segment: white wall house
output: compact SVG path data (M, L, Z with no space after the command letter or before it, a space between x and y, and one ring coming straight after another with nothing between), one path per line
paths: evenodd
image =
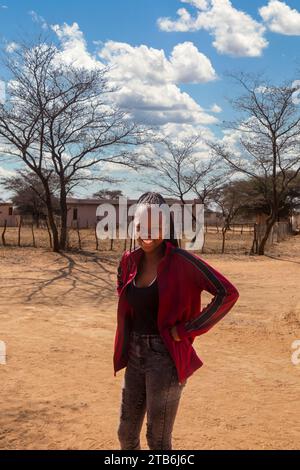
M18 226L18 216L13 206L12 202L0 202L0 226L4 226L5 225L5 221L6 219L7 227L14 227Z
M92 228L96 226L97 220L96 212L99 205L107 203L116 206L116 224L118 224L118 218L119 212L117 208L119 201L118 199L84 199L68 198L67 201L68 212L67 219L67 226L75 228ZM165 198L167 204L170 206L175 203L182 205L179 200L171 198ZM127 199L127 210L132 205L137 204L137 199ZM195 204L196 200L188 200L187 203L191 204Z

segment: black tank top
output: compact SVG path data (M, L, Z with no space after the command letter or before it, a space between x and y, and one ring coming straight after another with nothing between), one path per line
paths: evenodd
M132 330L141 334L159 334L157 323L157 318L159 302L159 296L157 280L156 278L149 286L143 287L138 287L134 285L134 279L128 284L126 292L127 300L133 309Z

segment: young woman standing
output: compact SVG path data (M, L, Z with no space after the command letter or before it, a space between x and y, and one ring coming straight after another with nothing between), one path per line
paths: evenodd
M148 236L138 237L139 248L124 253L118 266L117 287L119 297L117 326L114 347L114 373L126 366L122 388L118 434L121 450L140 450L140 434L145 415L147 413L147 429L146 436L148 445L151 450L172 449L172 433L181 395L189 377L203 364L192 345L195 337L206 332L230 310L237 300L239 295L237 290L230 281L196 255L179 247L175 238L173 219L170 219L170 227L169 238L165 238L162 224L159 225L158 236L151 238L151 205L160 206L167 203L160 194L150 192L142 195L138 201L138 207L145 211L148 222ZM204 289L214 296L210 304L201 310L200 303L201 293Z

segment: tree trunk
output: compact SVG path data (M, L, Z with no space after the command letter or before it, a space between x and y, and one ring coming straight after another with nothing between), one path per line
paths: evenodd
M253 241L252 246L250 252L251 255L257 254L258 252L258 244L257 229L257 225L258 224L254 223L253 228Z
M77 225L76 227L78 239L78 247L80 251L82 248L80 233L80 229L78 219L77 221Z
M2 234L2 240L3 246L6 246L5 234L7 225L7 221L5 218L4 225L4 226Z
M46 203L48 214L48 219L50 227L52 234L53 244L52 248L54 252L59 252L60 250L60 245L59 241L58 230L55 222L53 208L52 204L51 193L47 181L43 181L44 186L45 190L46 199Z
M67 208L66 193L65 186L64 182L61 182L60 200L61 220L60 246L64 251L66 249L67 239Z
M224 254L225 250L226 233L227 229L225 228L223 229L222 230L222 248L221 253Z
M51 233L48 222L47 217L46 219L46 227L48 232L49 238L50 248L53 248L52 239Z
M204 231L203 236L203 244L201 248L201 254L204 254L205 252L205 246L206 238L206 234Z
M258 255L264 255L265 251L265 246L266 244L272 228L274 225L276 221L276 217L272 217L272 218L269 222L269 224L267 221L267 225L265 233L259 245L258 250Z

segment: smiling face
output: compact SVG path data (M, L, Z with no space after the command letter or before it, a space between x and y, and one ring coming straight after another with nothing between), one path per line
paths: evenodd
M139 207L139 209L135 217L135 231L138 243L142 249L146 252L151 252L155 250L161 245L164 240L164 230L163 217L162 212L157 210L156 211L152 204L151 207L144 205Z

